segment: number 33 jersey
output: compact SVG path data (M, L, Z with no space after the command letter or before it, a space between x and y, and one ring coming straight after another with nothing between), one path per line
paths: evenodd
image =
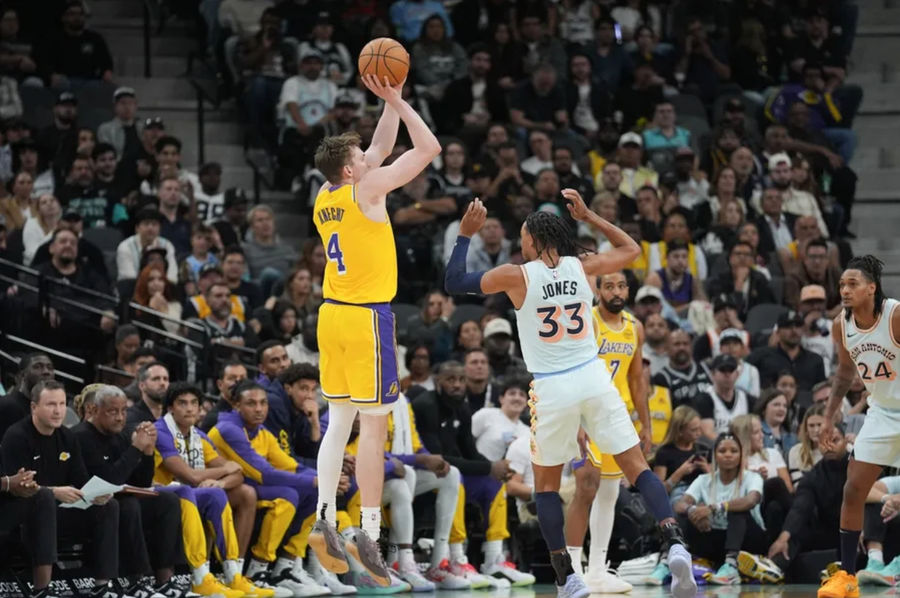
M390 221L386 212L382 223L368 219L357 203L355 184L324 187L316 198L313 217L324 247L327 261L324 274L323 289L323 298L351 304L388 303L395 297L397 286L397 262L394 238Z
M591 311L593 295L581 262L577 257L567 256L560 258L557 268L550 268L539 260L528 262L521 267L526 283L526 295L523 304L516 312L517 325L523 357L529 371L533 374L553 374L582 365L597 357L598 348L593 331Z
M900 343L894 337L891 326L892 313L900 304L896 299L886 299L881 312L874 326L866 330L862 330L857 326L853 317L847 320L842 312L840 320L842 327L845 347L856 365L859 375L870 394L869 404L893 411L900 411L900 382L897 378L897 372L900 367Z

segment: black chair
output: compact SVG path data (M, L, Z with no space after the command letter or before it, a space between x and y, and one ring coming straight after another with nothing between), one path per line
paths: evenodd
M774 327L779 317L788 311L787 307L782 305L765 303L757 305L750 309L748 313L745 325L745 329L752 335L760 332L771 331Z

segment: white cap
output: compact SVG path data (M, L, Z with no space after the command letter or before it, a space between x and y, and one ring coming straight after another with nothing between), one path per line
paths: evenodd
M768 162L768 168L771 172L780 162L785 162L789 165L793 164L790 157L786 152L779 152L769 157Z
M618 143L618 147L622 147L628 143L634 143L643 148L643 141L641 135L634 132L627 132L620 136Z
M651 285L644 285L636 292L635 301L637 303L647 298L654 298L662 302L664 299L662 292L659 288Z
M502 317L498 317L488 322L485 326L483 333L484 339L497 334L505 334L512 337L512 328L510 322Z

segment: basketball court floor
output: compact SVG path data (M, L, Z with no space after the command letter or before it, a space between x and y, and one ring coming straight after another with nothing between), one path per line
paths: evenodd
M741 586L700 586L698 596L709 598L814 598L818 587L814 585L743 585ZM485 592L463 592L445 591L437 593L437 598L556 598L556 589L550 585L536 585L530 588L518 588ZM635 587L631 593L625 595L593 594L592 598L602 597L607 598L629 596L633 598L667 598L671 595L667 587ZM900 597L900 587L890 587L864 586L861 591L861 598L870 597Z

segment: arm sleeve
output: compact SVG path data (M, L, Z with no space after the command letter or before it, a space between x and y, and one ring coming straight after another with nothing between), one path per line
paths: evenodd
M753 492L757 492L762 498L763 492L763 487L764 483L762 478L757 472L747 472L744 484L744 491L743 495L746 496Z
M709 474L703 474L695 478L693 481L685 492L685 495L691 496L698 505L704 498L705 494L702 486L709 483Z
M651 377L653 378L651 380L652 385L659 386L666 388L669 388L669 384L667 379L662 373L658 373Z

